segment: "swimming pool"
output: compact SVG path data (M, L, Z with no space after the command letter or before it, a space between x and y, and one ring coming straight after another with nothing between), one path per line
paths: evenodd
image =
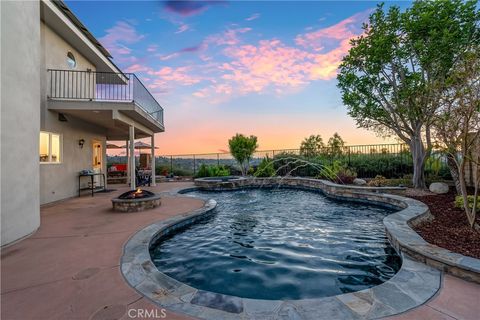
M334 200L315 192L292 189L273 189L262 188L237 191L214 192L195 191L188 194L206 199L216 199L217 205L214 215L164 238L151 248L152 260L160 271L180 281L198 289L247 298L275 300L317 298L361 290L377 285L391 278L400 268L401 260L386 239L382 218L396 210L381 206Z

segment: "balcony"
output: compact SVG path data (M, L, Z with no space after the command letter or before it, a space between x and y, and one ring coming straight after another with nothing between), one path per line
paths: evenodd
M62 70L48 69L47 74L48 89L47 87L48 108L55 111L76 116L83 120L95 123L111 130L110 138L123 138L128 130L125 126L131 118L137 125L137 129L144 132L147 137L152 133L164 131L163 114L163 109L160 105L135 74L127 73L115 73L88 71ZM91 111L96 112L94 116ZM119 125L118 121L123 122Z

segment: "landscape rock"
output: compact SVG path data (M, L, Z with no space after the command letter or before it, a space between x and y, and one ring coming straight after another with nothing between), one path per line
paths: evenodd
M366 180L357 178L353 180L353 184L356 185L362 186L367 184Z
M429 190L434 193L439 194L443 194L448 193L449 189L449 187L446 183L440 182L435 182L430 185Z

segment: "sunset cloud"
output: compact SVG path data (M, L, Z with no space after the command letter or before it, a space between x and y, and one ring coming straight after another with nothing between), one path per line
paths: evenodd
M181 24L178 28L176 32L175 33L175 34L179 34L184 32L190 29L190 26L186 24Z
M134 64L129 67L125 69L126 72L131 73L146 72L150 70L152 70L148 67L140 64Z
M173 0L171 1L164 1L164 6L167 11L172 12L178 14L182 16L191 16L199 14L203 12L208 9L208 7L212 5L224 3L224 1L208 1L186 0Z
M335 79L342 59L350 48L350 40L362 34L361 27L374 5L365 1L349 3L348 10L331 1L308 1L301 4L285 1L269 1L260 3L253 1L234 1L224 2L193 0L167 1L161 0L154 3L125 2L119 5L105 3L101 9L109 7L108 14L97 12L102 19L91 18L86 20L89 29L112 54L114 63L125 72L134 73L164 108L168 130L155 136L159 154L222 152L228 150L228 139L237 133L257 135L261 149L298 148L304 137L318 133L327 139L336 131L350 144L364 144L380 142L376 136L355 128L355 123L348 115ZM99 8L88 0L71 3L72 10L78 10L80 17ZM280 124L289 125L288 133ZM395 4L386 2L385 9Z
M179 57L181 54L186 53L194 53L202 50L203 46L204 45L200 44L196 46L187 47L179 50L179 51L171 53L171 54L160 55L159 58L161 61L165 61L173 59Z
M253 14L249 17L244 20L246 21L250 21L258 19L260 16L260 14L259 13L255 13Z
M197 51L201 50L202 46L203 45L196 45L198 46L193 46L184 48L178 51L180 53L186 53L197 52Z
M179 56L179 53L177 52L174 53L166 55L163 55L159 57L160 60L165 61L175 58Z
M202 79L200 76L192 75L190 67L179 67L175 68L169 67L164 67L156 71L151 69L147 70L146 73L154 79L148 84L149 88L155 89L160 87L167 88L171 86L173 82L178 85L182 85L187 86L195 84L201 81Z
M294 42L299 46L317 51L328 50L329 47L334 46L339 42L343 42L345 39L349 39L357 36L361 34L361 23L366 20L371 10L366 10L368 11L361 12L341 21L334 25L303 34L297 35Z
M290 86L295 87L306 83L312 58L310 54L297 48L287 46L277 39L271 40L261 40L257 46L251 45L245 45L238 47L226 49L226 53L229 57L233 58L232 62L223 64L221 68L224 72L222 78L230 82L234 82L243 93L254 92L260 92L268 87L277 86L281 87Z
M154 45L156 44L152 45L151 45L147 47L147 52L156 52L158 48L158 45Z
M343 57L348 51L350 47L350 39L361 34L361 22L368 16L368 12L362 12L328 27L322 28L297 35L294 40L295 46L288 45L280 39L261 40L256 44L244 44L240 37L244 33L252 30L248 28L231 29L208 38L207 43L225 47L222 52L227 61L218 64L219 76L219 81L212 84L202 90L197 90L193 95L201 98L216 95L241 95L251 93L284 93L303 86L317 80L330 80L336 77L338 67Z
M339 64L350 47L350 39L361 34L361 23L368 17L368 12L361 12L327 27L308 30L289 40L277 38L256 40L256 42L247 41L255 34L245 37L253 28L231 25L223 31L207 36L197 45L184 48L170 54L156 55L160 61L168 61L188 53L194 53L201 63L191 65L167 66L155 69L141 63L132 63L126 71L142 73L150 78L147 85L152 89L160 89L164 92L180 87L196 85L191 93L192 97L209 99L210 103L221 103L232 97L246 95L251 93L276 95L297 92L314 81L322 80L327 81L335 78ZM124 28L128 35L125 40L113 36L111 31L110 42L121 44L120 39L126 43L139 37L129 24L116 25L120 29ZM154 52L158 47L149 46L147 51ZM254 14L247 19L253 20L259 17Z
M212 44L219 46L234 46L239 44L240 42L239 36L252 30L251 28L230 28L221 33L212 35L206 38L204 42L205 47Z
M133 25L124 21L118 21L114 26L106 30L106 35L98 39L106 49L114 56L118 56L127 55L131 54L132 50L128 45L133 44L143 39L145 36L138 33Z

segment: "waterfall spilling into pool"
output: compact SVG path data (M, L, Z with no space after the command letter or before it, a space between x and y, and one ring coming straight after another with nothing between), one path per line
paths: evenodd
M382 218L396 210L372 204L335 200L316 192L293 189L275 189L261 188L236 191L213 192L195 191L188 194L206 199L215 199L218 203L214 213L207 218L163 238L151 248L151 256L158 269L169 276L198 289L247 298L276 300L318 298L366 289L384 282L391 278L400 268L401 260L386 238Z

